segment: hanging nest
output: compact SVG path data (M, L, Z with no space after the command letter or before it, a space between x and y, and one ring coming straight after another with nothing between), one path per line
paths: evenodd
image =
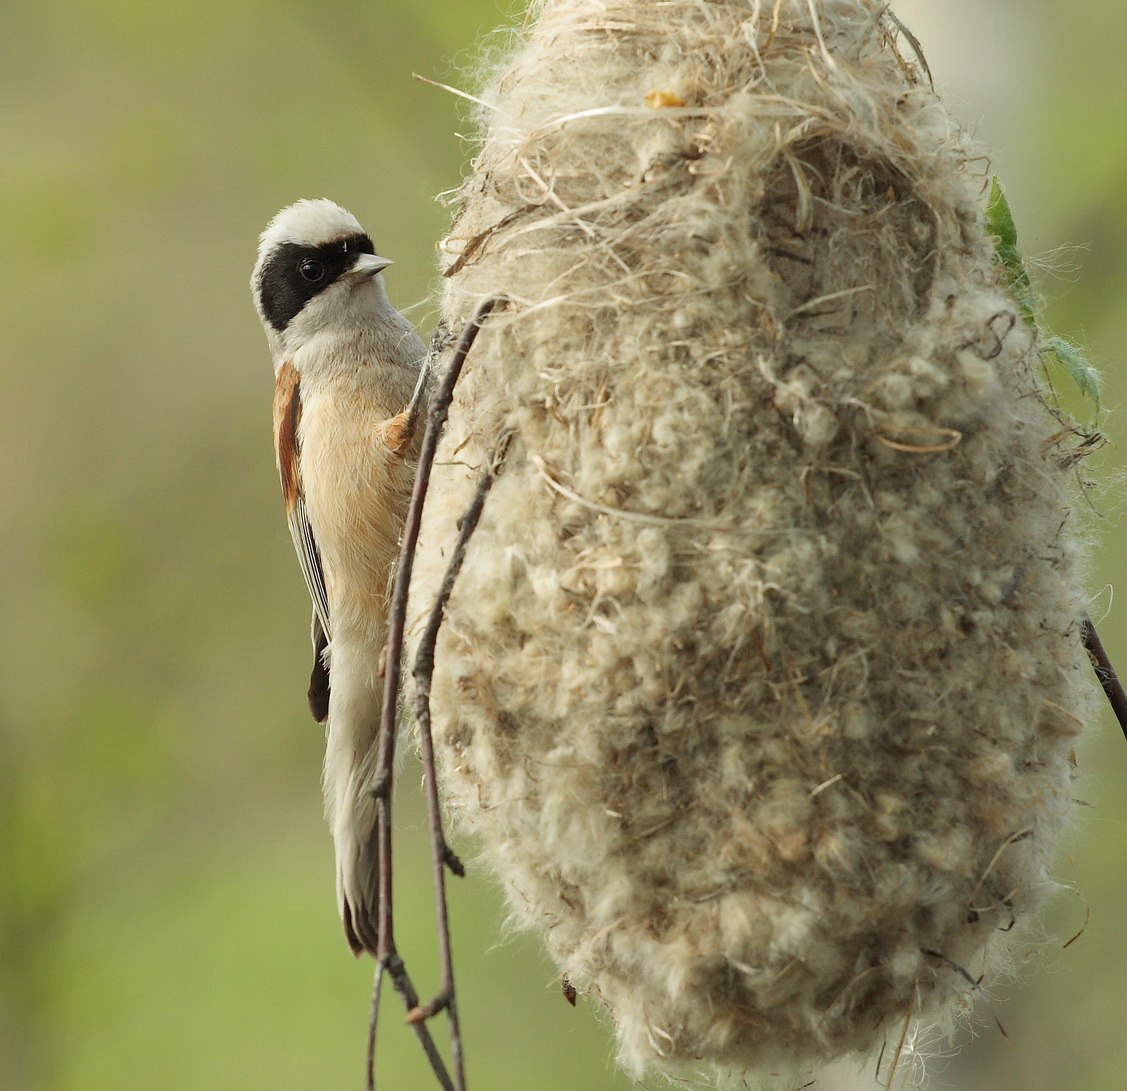
M608 1007L626 1068L725 1079L777 1073L780 1088L825 1059L897 1040L913 1021L945 1020L1004 971L1021 925L1054 887L1048 864L1071 807L1071 752L1088 710L1089 670L1080 642L1079 536L1061 437L1039 391L1035 337L999 279L984 221L984 165L936 98L881 2L546 0L534 5L518 44L484 96L481 146L447 239L444 320L457 330L483 299L504 296L467 363L435 468L411 593L415 617L431 604L478 474L507 442L506 461L469 548L439 640L432 702L446 801L458 827L476 833L516 920L539 933L570 983Z

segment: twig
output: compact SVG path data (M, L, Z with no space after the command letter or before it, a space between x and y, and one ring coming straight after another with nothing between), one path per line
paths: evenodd
M384 967L381 961L377 963L370 1006L365 1091L375 1091L374 1075L377 1038L378 1012L384 973Z
M470 505L458 522L459 532L450 561L420 639L413 670L416 688L416 720L423 768L432 846L432 859L442 984L440 992L429 1004L413 1013L420 1019L428 1018L445 1008L449 1016L454 1079L458 1088L465 1087L464 1060L456 998L445 885L445 868L460 876L464 874L463 866L446 842L442 826L431 724L430 694L437 638L447 604L464 560L468 543L478 524L487 495L502 465L508 443L506 435L480 478Z
M1125 737L1127 737L1127 693L1108 657L1106 651L1090 618L1085 615L1082 631L1083 644L1092 662L1093 668Z
M385 968L396 990L400 995L409 1014L408 1021L420 1041L424 1052L443 1091L464 1091L464 1087L455 1087L442 1058L424 1021L412 1021L409 1015L419 1007L419 998L408 974L404 962L396 951L392 939L389 952L381 957L380 962ZM370 1075L371 1085L374 1089L374 1055L373 1066Z
M377 967L369 1032L368 1088L374 1088L375 1027L382 972L386 972L406 1005L409 1023L418 1037L432 1069L444 1091L464 1091L464 1075L454 1084L428 1029L425 1017L419 1017L419 998L394 943L392 884L392 774L397 730L396 717L400 685L403 639L409 586L425 498L439 437L447 416L455 385L482 323L498 301L490 299L481 305L461 334L449 366L431 405L405 523L388 622L387 653L374 793L377 807L377 837L379 858ZM452 1047L460 1057L461 1041ZM452 994L446 1006L453 1007Z

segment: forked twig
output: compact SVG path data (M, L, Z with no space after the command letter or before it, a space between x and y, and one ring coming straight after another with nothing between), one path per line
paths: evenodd
M1093 623L1089 616L1084 616L1082 635L1083 644L1092 662L1093 668L1125 737L1127 737L1127 693L1110 661Z
M463 865L447 844L442 827L431 722L430 696L436 644L446 607L464 560L468 543L479 522L486 497L502 465L509 437L505 436L480 478L469 506L458 522L458 535L451 558L421 636L413 670L416 688L416 720L423 769L432 846L432 862L442 983L440 991L430 1003L410 1014L409 1018L425 1019L444 1009L448 1012L451 1028L451 1051L456 1087L464 1087L464 1061L456 999L445 887L445 868L460 876L464 875Z
M369 1026L367 1088L374 1091L376 1026L383 973L387 973L408 1010L408 1021L418 1037L436 1078L444 1091L465 1091L460 1035L453 995L445 905L440 906L440 928L443 933L443 981L452 987L443 1005L451 1012L452 1051L458 1062L453 1081L427 1027L428 1009L420 1008L418 995L396 948L394 937L392 877L392 772L397 731L396 715L400 685L403 640L408 592L424 503L441 430L445 424L455 384L485 318L497 305L494 299L483 303L463 330L450 363L431 404L405 523L388 622L387 653L375 782L377 814L376 833L379 854L377 966ZM439 825L438 838L445 846Z

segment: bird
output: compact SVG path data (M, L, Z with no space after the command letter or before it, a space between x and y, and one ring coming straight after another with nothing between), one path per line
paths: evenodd
M357 219L340 205L324 198L300 200L278 212L261 234L250 286L274 364L273 428L275 452L288 525L313 605L311 632L314 660L308 693L310 712L327 729L322 792L335 848L337 899L346 939L354 955L378 954L377 744L383 697L381 658L385 651L390 593L398 548L418 457L419 439L414 423L427 402L425 346L410 321L391 305L381 274L393 262L380 255Z

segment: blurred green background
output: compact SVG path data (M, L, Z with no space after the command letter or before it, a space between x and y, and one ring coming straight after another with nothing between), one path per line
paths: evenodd
M335 914L330 843L320 815L321 732L305 715L308 605L282 517L270 441L271 365L246 287L259 231L278 208L301 196L331 196L353 210L396 264L386 277L393 297L428 332L433 323L434 246L448 215L434 195L458 184L468 150L458 100L410 78L413 72L471 89L475 41L507 17L501 0L148 4L127 0L53 0L0 7L0 327L4 332L3 619L0 654L0 1089L360 1088L372 965L348 957ZM1122 472L1127 383L1119 347L1127 340L1127 27L1120 0L914 3L896 6L921 39L952 110L992 148L1029 255L1050 255L1041 279L1056 332L1083 340L1105 372L1101 476ZM1047 920L1045 959L1011 995L986 998L960 1052L931 1062L934 1089L1127 1089L1121 1006L1127 975L1121 937L1127 910L1127 748L1105 713L1082 753L1083 797L1060 876L1074 885ZM490 881L477 872L453 890L453 921L471 1084L480 1091L623 1089L607 1029L584 1004L572 1011L534 943L504 936L502 910ZM408 762L398 797L399 938L423 994L435 986L429 879L416 767ZM1127 674L1127 623L1111 592L1127 570L1120 541L1122 492L1115 484L1097 497L1099 550L1089 585L1106 644ZM404 1091L431 1087L393 996L388 998L381 1044L383 1087ZM875 1086L872 1070L845 1069L818 1082L825 1091Z

